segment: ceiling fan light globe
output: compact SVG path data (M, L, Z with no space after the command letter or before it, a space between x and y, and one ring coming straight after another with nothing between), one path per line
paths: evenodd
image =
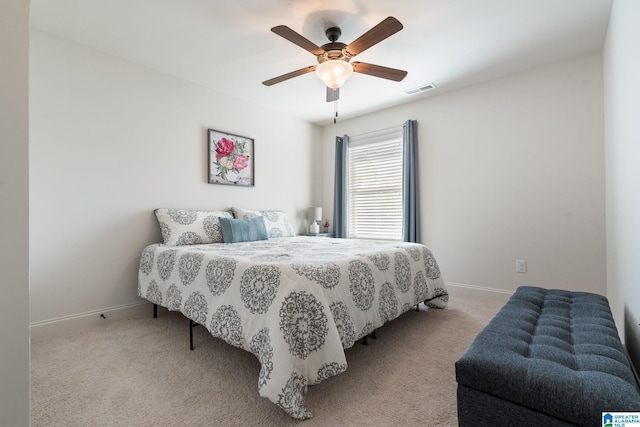
M323 62L317 66L315 71L318 78L324 82L327 87L334 89L340 88L353 73L353 66L344 60L329 60L324 62Z

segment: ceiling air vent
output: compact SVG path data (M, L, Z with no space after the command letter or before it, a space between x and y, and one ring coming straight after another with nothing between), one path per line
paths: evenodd
M413 95L419 93L431 90L436 88L436 85L433 83L429 83L422 86L416 88L410 89L405 91L405 94L409 95Z

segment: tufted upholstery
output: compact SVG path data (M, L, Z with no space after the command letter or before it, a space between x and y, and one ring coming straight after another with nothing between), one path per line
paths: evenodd
M472 420L474 425L486 414L474 413L484 407L473 403L467 408L461 401L479 401L478 391L484 399L505 399L498 405L484 405L487 412L507 404L515 413L525 408L537 412L536 416L549 417L561 424L601 425L601 411L640 411L640 391L621 343L606 298L596 294L529 287L520 287L494 318L476 338L467 352L456 364L456 375L458 383L458 411L461 426Z

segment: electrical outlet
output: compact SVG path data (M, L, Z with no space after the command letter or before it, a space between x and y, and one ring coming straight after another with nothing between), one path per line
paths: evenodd
M516 260L516 272L519 273L526 273L527 269L526 264L526 260Z

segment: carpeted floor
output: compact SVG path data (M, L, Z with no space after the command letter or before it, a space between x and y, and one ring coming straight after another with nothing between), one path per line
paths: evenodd
M181 315L160 309L158 318L138 318L105 323L101 326L59 336L33 339L31 350L31 421L33 427L87 426L283 426L299 424L305 426L383 426L421 424L433 426L457 426L456 387L454 363L466 350L474 338L506 301L506 297L492 300L458 291L452 292L449 310L410 311L379 329L376 338L367 347L358 343L347 351L348 371L308 389L306 404L315 417L303 422L292 419L268 400L260 397L257 390L259 363L254 356L214 338L202 327L194 328L195 350L189 351L188 320Z

